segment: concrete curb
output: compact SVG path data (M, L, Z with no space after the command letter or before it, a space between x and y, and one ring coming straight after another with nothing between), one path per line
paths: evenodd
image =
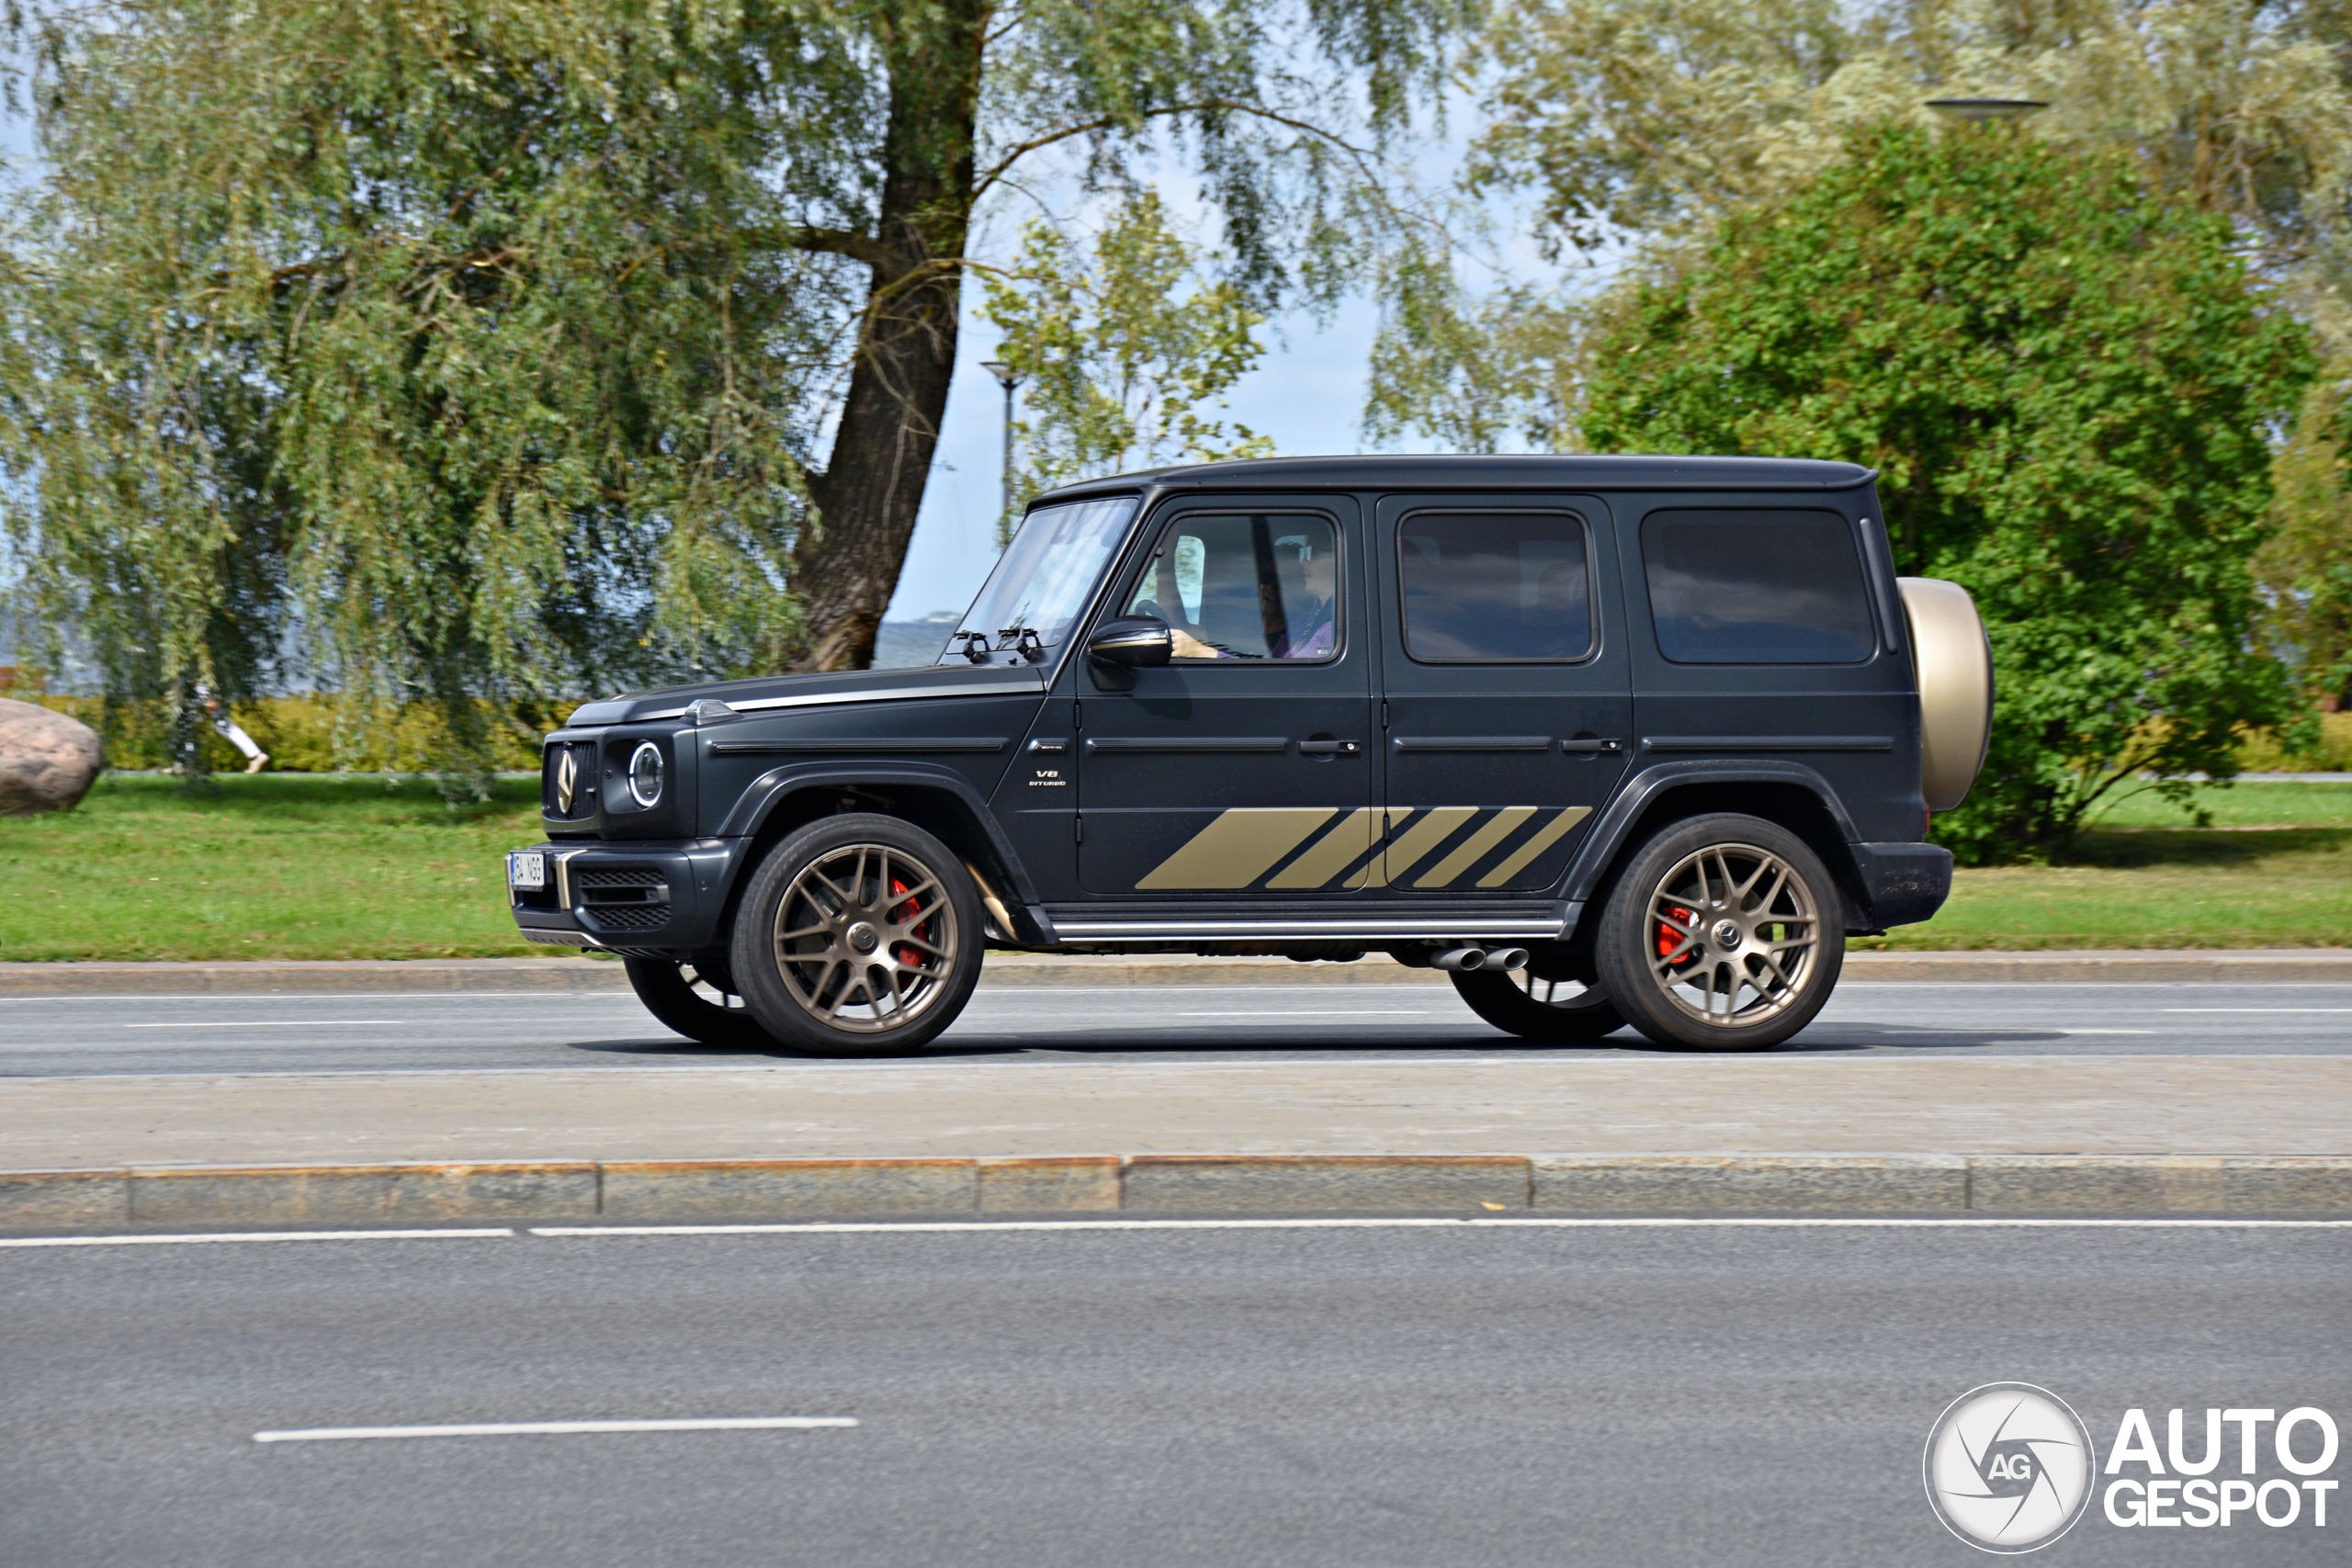
M394 961L303 961L188 963L0 963L0 996L109 994L576 991L627 990L627 979L616 961L551 957ZM1844 976L1850 981L2203 983L2352 982L2352 948L2227 951L2110 951L2005 953L1849 953ZM986 961L983 982L995 987L1091 987L1177 985L1446 984L1446 976L1433 970L1408 968L1380 955L1351 963L1297 963L1277 958L1112 957L997 953Z
M532 1221L656 1223L1080 1214L1229 1216L1309 1213L1631 1215L2352 1215L2352 1157L1727 1155L1185 1156L280 1166L0 1172L0 1232L132 1232L213 1225L301 1226Z

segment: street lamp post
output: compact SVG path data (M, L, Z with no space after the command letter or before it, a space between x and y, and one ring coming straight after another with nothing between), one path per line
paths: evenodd
M990 359L980 366L991 374L1002 388L1004 399L1000 520L998 529L1000 546L1005 543L1009 533L1012 473L1014 396L1025 378L1003 362Z

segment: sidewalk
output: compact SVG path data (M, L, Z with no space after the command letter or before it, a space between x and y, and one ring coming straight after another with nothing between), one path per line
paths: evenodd
M2352 1057L1512 1060L1464 1056L1370 1064L797 1064L761 1069L641 1069L0 1081L0 1230L214 1224L330 1224L470 1217L741 1218L1091 1209L1216 1213L1348 1210L1396 1212L1621 1211L2352 1213Z
M580 990L626 988L619 963L579 956L479 959L153 963L0 963L0 996L127 993ZM2352 948L2305 949L1910 953L1854 952L1846 956L1847 981L2248 983L2352 980ZM996 953L986 958L981 984L1037 986L1446 983L1442 972L1406 967L1380 955L1348 964L1295 963L1281 958L1106 957Z

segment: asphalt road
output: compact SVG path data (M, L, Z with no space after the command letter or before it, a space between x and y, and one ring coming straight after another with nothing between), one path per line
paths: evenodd
M30 997L0 998L0 1076L569 1068L596 1066L792 1065L800 1058L711 1050L671 1034L624 992ZM1595 1047L1532 1049L1475 1018L1446 987L1301 984L1283 987L991 987L984 984L966 1015L924 1055L938 1062L1014 1055L1041 1062L1392 1059L1401 1054L1474 1048L1485 1055L1601 1055L1648 1053L1650 1045L1629 1030ZM1850 1055L2342 1055L2352 1052L2352 984L2192 985L1872 983L1842 986L1821 1019L1779 1051Z
M1309 1565L1968 1564L1985 1561L1933 1519L1921 1487L1921 1447L1946 1404L1988 1381L2033 1382L2072 1404L2105 1459L2127 1408L2184 1408L2313 1406L2352 1418L2352 1229L1694 1225L1657 1227L961 1229L896 1234L820 1228L757 1235L251 1242L0 1251L0 1558L33 1568L605 1564ZM2125 1530L2093 1511L2036 1561L2053 1564L2341 1563L2352 1502L2339 1490L2324 1529L2304 1506L2294 1526ZM255 1434L355 1427L771 1417L849 1417L854 1427L255 1441ZM2286 1478L2264 1434L2255 1482Z

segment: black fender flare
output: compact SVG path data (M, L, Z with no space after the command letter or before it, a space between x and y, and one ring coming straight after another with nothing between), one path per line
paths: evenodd
M985 800L969 780L951 768L917 762L882 763L830 761L781 766L761 774L742 791L716 830L716 836L748 843L759 834L775 810L788 796L813 789L875 789L914 787L945 792L959 800L987 837L989 850L1012 884L1010 890L1024 912L1040 904L1034 883Z
M1630 833L1656 801L1671 790L1694 784L1765 784L1800 788L1817 801L1846 847L1863 840L1827 781L1815 769L1795 762L1743 760L1659 762L1642 768L1615 794L1572 860L1556 896L1566 902L1569 921L1573 923L1615 864ZM1848 848L1843 866L1832 863L1831 871L1854 894L1867 897L1852 849Z

